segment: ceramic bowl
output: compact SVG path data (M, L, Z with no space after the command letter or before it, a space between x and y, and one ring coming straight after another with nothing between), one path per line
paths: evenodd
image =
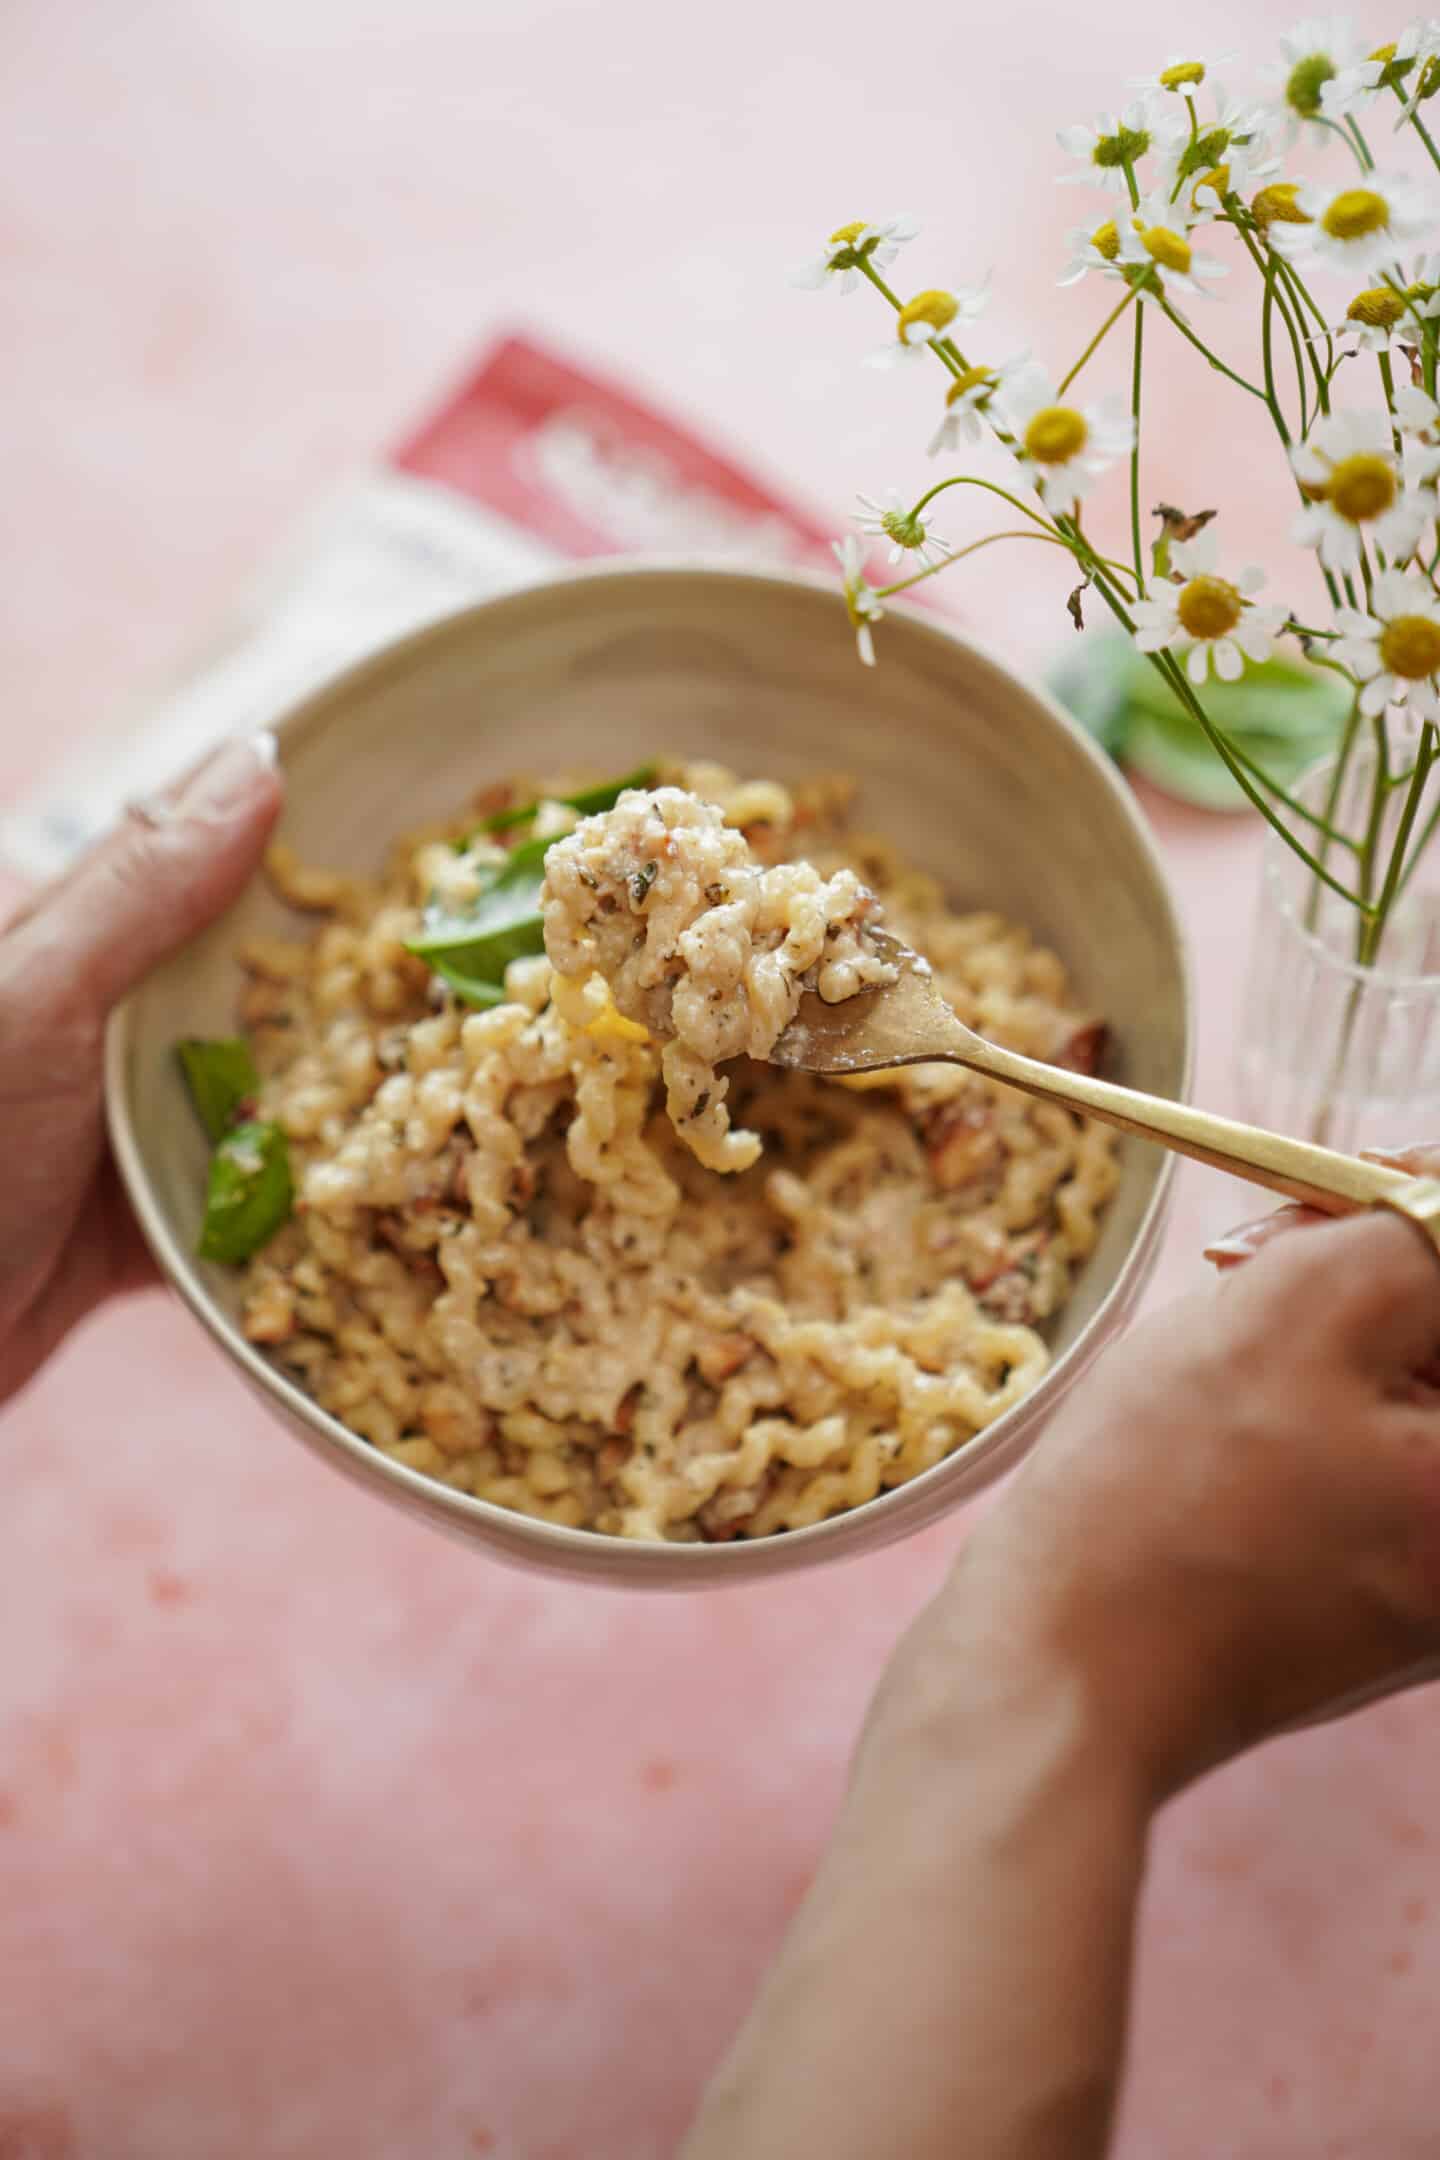
M877 669L861 667L834 589L803 578L712 569L625 566L586 570L471 608L390 646L276 719L288 797L281 831L305 861L370 871L398 832L452 812L482 784L518 768L626 771L658 751L704 756L779 779L841 768L859 779L864 823L891 835L962 904L989 905L1023 922L1063 957L1081 1002L1109 1017L1114 1076L1164 1096L1184 1093L1189 1071L1189 1002L1184 944L1153 842L1115 769L1047 695L935 617L887 617ZM207 1153L176 1068L176 1038L234 1033L241 942L295 925L259 877L226 917L147 981L114 1017L108 1043L107 1103L116 1156L145 1234L164 1273L254 1392L297 1437L378 1496L444 1526L490 1554L613 1585L719 1586L861 1552L910 1533L976 1494L1023 1456L1065 1393L1129 1312L1153 1265L1173 1164L1153 1146L1123 1142L1121 1178L1096 1247L1053 1329L1053 1365L1027 1399L931 1471L855 1510L807 1529L751 1542L650 1545L547 1525L442 1486L390 1461L316 1405L240 1334L237 1276L195 1258Z

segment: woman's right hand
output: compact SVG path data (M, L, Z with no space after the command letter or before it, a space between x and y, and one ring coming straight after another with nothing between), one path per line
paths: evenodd
M1245 1265L1135 1331L1078 1391L1001 1501L981 1521L957 1564L950 1591L969 1613L999 1614L1016 1639L1070 1667L1121 1743L1133 1747L1162 1792L1274 1732L1440 1672L1440 1392L1427 1381L1440 1351L1440 1256L1416 1225L1380 1211L1343 1220L1306 1220L1287 1210L1226 1240L1215 1257ZM1410 1151L1401 1166L1432 1169L1440 1156Z

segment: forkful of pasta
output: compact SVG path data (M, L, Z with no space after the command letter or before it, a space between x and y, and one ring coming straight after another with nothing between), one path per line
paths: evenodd
M714 807L672 787L626 792L609 812L585 819L547 854L542 908L547 951L562 981L602 977L621 1025L660 1040L668 1109L677 1132L704 1165L720 1171L746 1170L760 1153L758 1136L731 1128L720 1064L742 1055L819 1077L840 1079L916 1065L952 1063L1334 1215L1383 1205L1407 1215L1440 1245L1440 1182L1307 1143L1019 1053L986 1038L961 1021L942 995L926 960L877 923L875 900L849 869L825 877L804 861L764 866Z
M1099 1076L1053 1066L988 1041L960 1020L939 993L926 960L877 927L868 932L869 946L894 973L888 982L833 1004L807 992L768 1054L775 1064L819 1076L840 1077L924 1063L953 1062L1046 1101L1056 1103L1325 1212L1339 1215L1378 1205L1408 1214L1440 1244L1440 1183L1226 1118L1193 1106L1130 1089Z

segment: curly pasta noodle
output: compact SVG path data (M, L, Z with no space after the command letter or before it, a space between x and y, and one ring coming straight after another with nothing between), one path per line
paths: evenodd
M1062 1305L1117 1178L1107 1132L951 1066L826 1083L738 1056L695 1115L703 1084L664 1068L666 1049L640 1018L674 980L673 949L648 984L620 977L619 1007L600 978L528 958L509 967L505 1003L483 1012L462 1006L404 946L430 894L461 904L475 888L475 860L453 846L455 827L410 837L373 885L271 858L281 892L322 919L313 938L252 944L240 1009L263 1081L258 1111L290 1136L298 1211L247 1268L244 1327L331 1412L389 1456L447 1485L534 1517L629 1538L694 1541L785 1532L857 1506L929 1468L1017 1403L1046 1369L1041 1324ZM785 955L760 985L778 1034L803 975L842 994L865 976L863 919L877 898L887 926L923 953L962 1019L1028 1054L1093 1066L1104 1031L1072 1002L1060 961L999 915L958 912L887 843L849 832L847 783L825 778L791 791L711 766L669 764L661 778L712 805L695 828L735 883L753 860L751 950ZM703 1065L763 1046L742 958L743 1013L685 1047ZM564 864L584 862L584 839L547 859L548 900L565 902ZM718 949L706 932L689 957L702 984ZM514 783L473 808L545 793ZM556 803L540 829L563 834L575 817Z

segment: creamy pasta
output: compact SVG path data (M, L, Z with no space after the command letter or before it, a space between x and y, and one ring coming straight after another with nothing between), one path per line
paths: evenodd
M743 1056L765 1060L810 986L829 1002L895 979L896 969L867 949L864 924L876 901L847 865L824 877L806 860L759 865L741 832L727 824L719 807L673 786L624 793L614 808L587 818L546 856L543 910L547 955L563 977L581 980L596 972L606 981L619 1011L658 1038L668 1114L678 1134L703 1165L726 1173L751 1167L762 1151L757 1134L731 1130L719 1064Z
M393 1459L457 1489L543 1519L622 1537L692 1541L779 1533L859 1505L937 1463L1024 1397L1048 1362L1041 1326L1062 1304L1117 1178L1108 1132L949 1065L826 1082L761 1063L807 984L835 997L882 978L864 927L877 904L888 928L925 955L960 1017L995 1039L1039 1057L1093 1066L1104 1032L1072 999L1059 960L997 914L958 911L887 843L851 832L849 784L825 778L791 790L694 763L664 766L656 789L625 796L603 819L576 821L560 776L534 830L561 836L544 860L548 953L509 964L503 1004L470 1010L408 948L427 898L463 906L486 853L454 845L476 814L405 842L374 885L302 867L277 849L271 868L283 894L322 918L313 938L251 944L241 1010L262 1082L257 1112L289 1135L298 1212L247 1267L244 1326L323 1406ZM536 793L516 783L479 806L493 810Z

